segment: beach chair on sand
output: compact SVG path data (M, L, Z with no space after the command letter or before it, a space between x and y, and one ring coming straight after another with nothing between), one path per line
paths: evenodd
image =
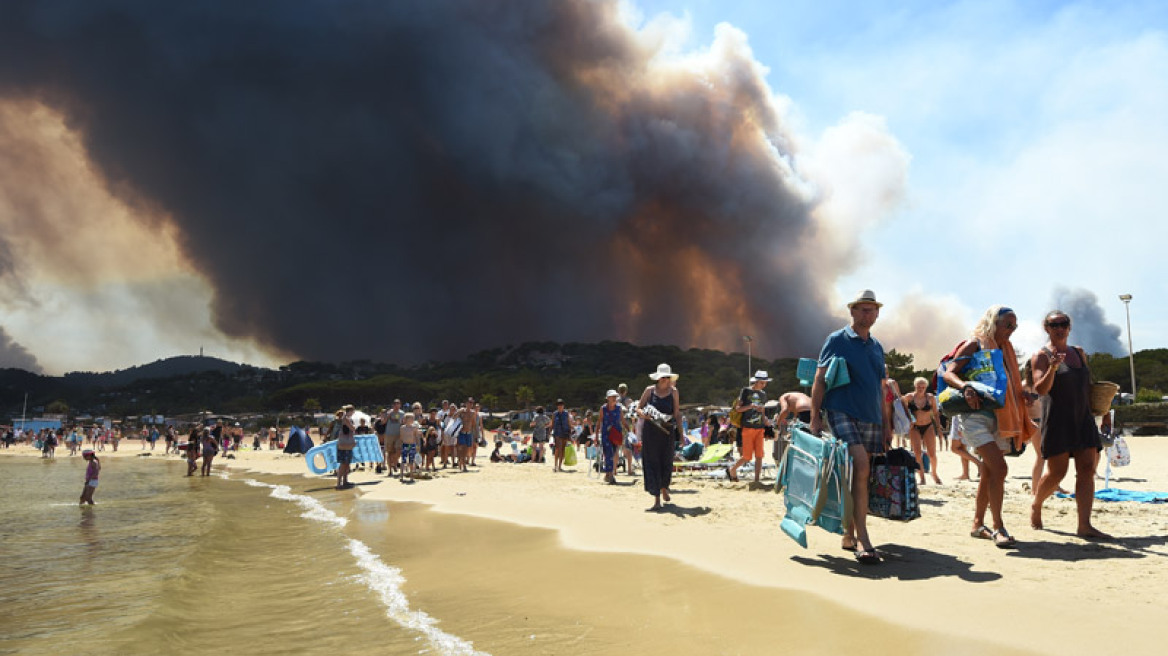
M695 461L677 461L673 463L675 473L701 471L728 466L733 463L728 458L732 455L733 445L729 444L712 444L706 448L701 458Z
M791 424L791 439L780 465L776 490L784 493L785 515L779 528L803 547L807 548L806 525L816 525L830 532L842 535L845 521L851 514L851 487L852 465L846 444L829 435L821 437L812 435L805 424L798 422Z

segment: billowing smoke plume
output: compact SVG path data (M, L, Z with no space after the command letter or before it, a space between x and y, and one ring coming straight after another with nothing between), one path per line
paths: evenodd
M0 369L7 368L15 368L41 374L42 369L35 356L30 353L20 344L12 340L3 327L0 327Z
M528 339L573 340L619 339L719 347L740 346L741 334L764 335L759 349L771 356L814 353L835 321L827 308L845 252L813 225L815 184L799 172L799 153L743 34L723 25L707 53L670 57L651 28L636 32L622 21L617 1L446 0L162 3L149 0L11 1L0 8L0 100L43 102L80 134L92 164L123 200L173 222L182 256L212 284L214 323L221 331L310 359L427 359Z
M1106 322L1103 310L1099 305L1097 296L1089 290L1058 287L1054 290L1052 298L1052 307L1066 313L1072 319L1072 331L1070 343L1081 346L1087 353L1107 353L1118 356L1126 354L1126 348L1121 340L1122 330L1119 326Z

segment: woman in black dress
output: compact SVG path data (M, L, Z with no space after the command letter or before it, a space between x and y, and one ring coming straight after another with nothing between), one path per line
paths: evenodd
M1035 392L1041 395L1042 418L1041 427L1041 452L1046 461L1047 471L1038 484L1032 507L1031 524L1034 529L1043 529L1041 513L1044 501L1055 491L1067 472L1070 459L1074 459L1076 472L1075 496L1078 514L1077 534L1081 537L1105 539L1111 537L1093 527L1090 520L1095 490L1094 477L1095 456L1101 448L1101 441L1090 407L1091 378L1085 353L1081 348L1067 345L1072 322L1067 314L1057 310L1049 313L1044 320L1044 327L1049 337L1049 343L1033 356L1031 364Z
M648 511L659 511L662 507L662 501L670 502L669 488L671 481L676 434L681 423L679 395L674 383L680 375L672 372L670 365L662 363L649 377L656 382L645 389L638 405L638 415L643 419L642 436L642 462L645 490L655 497L655 503ZM670 421L654 421L647 410L650 406ZM668 428L662 428L659 423L666 423Z

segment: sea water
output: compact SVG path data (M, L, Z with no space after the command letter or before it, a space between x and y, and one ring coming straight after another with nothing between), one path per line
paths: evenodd
M442 631L433 618L411 607L401 588L401 572L344 532L350 518L384 522L389 518L385 504L355 504L354 494L316 489L293 492L289 486L224 473L210 477L185 477L185 462L121 458L104 460L95 506L78 507L85 464L80 458L63 458L52 462L29 458L4 458L0 463L0 654L78 654L233 653L266 654L359 652L369 649L385 654L469 654L475 651L470 642Z

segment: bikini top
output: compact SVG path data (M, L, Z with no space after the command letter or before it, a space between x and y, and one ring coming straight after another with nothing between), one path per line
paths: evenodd
M908 409L913 412L929 412L932 408L931 404L928 399L928 394L926 396L924 407L918 408L915 403L915 395L908 403Z

